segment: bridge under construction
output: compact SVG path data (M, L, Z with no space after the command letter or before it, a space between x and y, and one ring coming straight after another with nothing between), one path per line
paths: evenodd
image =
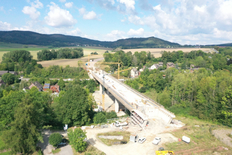
M119 112L119 103L126 107L125 108L131 112L131 116L133 124L138 124L139 126L143 128L146 124L149 119L159 119L163 120L164 123L171 123L171 122L175 116L174 114L167 110L161 105L153 100L147 97L135 90L128 86L122 82L101 70L95 71L97 70L90 70L89 75L93 78L100 83L100 91L101 93L103 89L112 94L115 98L115 112Z

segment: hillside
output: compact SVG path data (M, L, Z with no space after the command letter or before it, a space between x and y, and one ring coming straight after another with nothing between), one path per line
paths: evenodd
M9 43L13 43L29 45L51 46L55 47L70 46L86 46L84 45L91 46L100 46L112 48L118 48L116 47L127 48L155 48L153 47L159 48L180 47L180 45L176 43L169 42L158 38L153 37L145 38L135 38L121 39L113 42L105 41L91 40L93 39L84 38L76 36L72 36L59 34L43 34L27 31L0 31L0 42Z

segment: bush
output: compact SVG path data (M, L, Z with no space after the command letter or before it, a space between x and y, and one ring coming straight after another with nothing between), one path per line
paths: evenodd
M108 119L117 118L117 116L116 112L112 111L111 112L107 112L106 115L107 120Z
M95 124L103 123L107 122L106 116L102 113L97 113L97 115L96 113L93 119L93 120Z
M72 145L73 148L78 152L82 152L86 150L87 146L87 142L83 140L88 136L86 136L86 132L84 131L80 128L76 128L74 131L71 129L68 130L68 136L70 143L68 144Z
M60 143L61 143L62 139L62 137L60 133L52 133L49 138L49 143L55 147L56 146Z
M141 87L139 91L139 92L144 93L146 92L146 87Z

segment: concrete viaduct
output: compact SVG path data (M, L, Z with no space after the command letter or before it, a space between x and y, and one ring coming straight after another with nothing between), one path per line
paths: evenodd
M145 121L149 119L162 119L164 123L171 123L172 119L175 118L175 115L169 111L164 108L163 106L158 103L147 97L135 90L123 83L101 70L99 71L91 71L91 75L94 79L100 83L100 90L105 89L106 89L106 91L111 93L115 98L115 112L119 112L119 102L124 105L126 109L130 111L136 118L134 119L135 123L135 124L139 124L140 121L143 125Z

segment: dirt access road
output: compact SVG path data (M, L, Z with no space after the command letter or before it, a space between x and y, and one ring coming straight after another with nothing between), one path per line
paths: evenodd
M108 146L103 143L98 139L97 134L102 133L114 131L121 131L120 129L114 126L108 125L108 128L100 128L86 129L88 142L95 147L108 155L154 155L156 150L158 150L159 147L163 147L164 142L165 143L171 143L179 140L171 134L166 132L177 129L176 127L171 127L173 126L163 124L161 120L156 119L155 121L151 120L149 120L149 124L147 128L145 130L139 131L140 128L129 125L129 127L126 131L130 132L132 134L136 134L140 137L145 137L146 141L142 144L139 143L129 142L127 144L119 145ZM156 136L161 137L161 141L159 145L156 145L152 144L152 142Z

